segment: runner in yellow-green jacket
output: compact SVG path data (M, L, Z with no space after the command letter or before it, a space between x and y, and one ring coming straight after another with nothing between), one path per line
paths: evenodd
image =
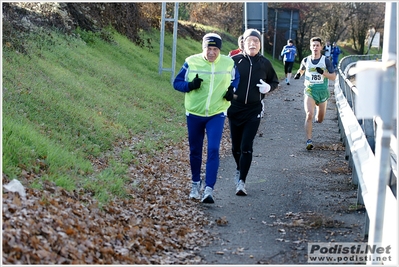
M185 62L173 82L173 87L177 90L185 93L185 98L184 103L186 111L189 144L190 148L190 163L192 175L192 188L189 197L192 199L200 199L204 203L214 203L213 191L216 181L219 164L219 151L227 110L229 106L239 82L239 74L236 70L234 62L230 57L220 54L222 39L218 34L210 33L203 37L202 47L203 49L202 53L197 54L187 57ZM201 173L203 142L206 133L208 143L204 191L201 198Z

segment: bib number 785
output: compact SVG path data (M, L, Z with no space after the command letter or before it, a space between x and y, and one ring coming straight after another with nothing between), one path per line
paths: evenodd
M312 74L312 81L321 81L322 79L321 75L319 74Z
M312 74L311 77L311 83L323 83L323 79L321 74Z

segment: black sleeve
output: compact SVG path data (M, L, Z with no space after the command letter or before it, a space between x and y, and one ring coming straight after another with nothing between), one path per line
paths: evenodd
M276 89L278 87L279 81L278 77L275 70L274 69L270 61L267 61L267 78L266 83L268 83L271 87L271 91Z

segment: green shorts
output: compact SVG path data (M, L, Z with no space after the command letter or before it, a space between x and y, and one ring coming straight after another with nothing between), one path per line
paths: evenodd
M305 88L304 93L313 99L317 105L324 102L328 100L330 96L330 93L328 89L318 90L313 90L310 88Z

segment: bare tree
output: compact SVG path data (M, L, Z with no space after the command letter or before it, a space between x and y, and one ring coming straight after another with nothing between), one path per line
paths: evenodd
M321 13L320 11L321 18L324 22L322 25L321 32L322 32L321 36L323 40L330 41L331 43L339 41L341 37L345 32L348 27L347 21L348 19L348 11L344 3L323 3L322 6Z
M354 48L359 55L364 54L366 42L367 37L369 29L374 28L377 30L382 28L384 24L385 11L385 3L356 2L357 3L349 3L345 4L350 13L349 14L348 24L349 32L349 38L352 40Z
M298 3L300 12L300 18L299 27L297 31L296 38L296 43L298 55L298 59L301 60L306 56L309 51L309 43L311 38L315 36L321 36L321 28L322 22L321 17L319 12L322 10L322 4L318 3Z
M243 3L219 2L196 2L198 3L193 3L189 6L190 12L190 21L212 26L217 27L228 32L233 35L237 36L242 33L243 17Z
M366 47L365 41L368 36L369 29L373 28L377 31L381 32L384 24L385 7L385 3L373 2L332 3L318 2L271 2L267 4L271 8L294 10L299 10L299 27L296 31L296 36L295 43L297 47L298 56L297 59L300 60L309 53L309 41L311 37L320 36L323 41L335 42L349 39L353 42L353 47L358 54L363 54ZM190 2L186 3L181 3L179 9L179 19L183 19L198 23L215 27L228 32L234 36L241 35L243 28L243 2ZM160 5L159 3L140 4L142 14L154 27L159 19ZM268 36L265 36L265 40L272 40L274 32L269 26ZM152 17L152 21L147 19ZM272 43L269 45L276 45Z

